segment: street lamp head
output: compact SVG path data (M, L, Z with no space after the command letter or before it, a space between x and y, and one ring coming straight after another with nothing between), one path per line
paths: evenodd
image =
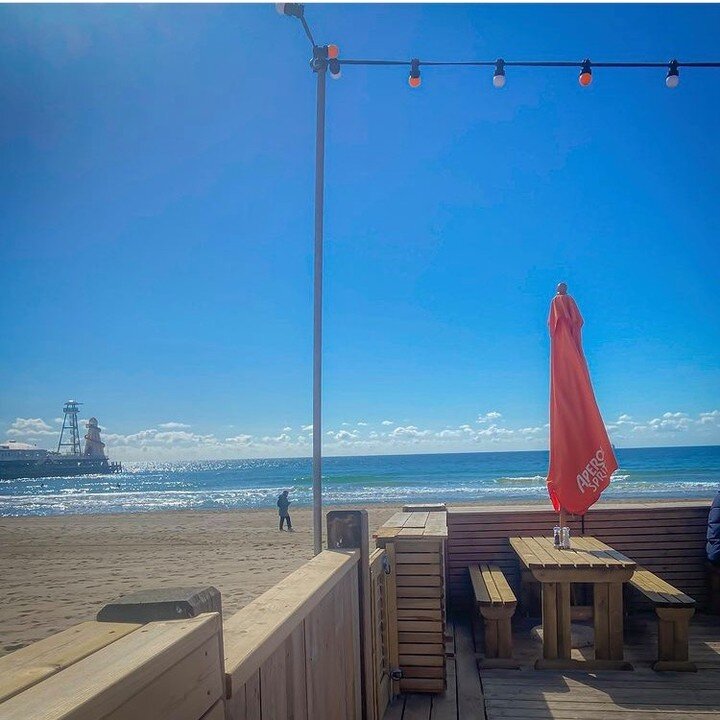
M297 3L276 3L275 6L278 14L288 16L299 18L302 18L304 14L304 5Z

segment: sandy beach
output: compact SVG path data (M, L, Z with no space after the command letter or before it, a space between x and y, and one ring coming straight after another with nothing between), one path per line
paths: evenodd
M294 533L278 532L276 510L253 510L216 512L186 511L158 513L9 518L0 518L0 654L4 654L82 621L91 619L108 600L141 588L188 585L214 585L221 591L224 613L230 615L312 557L311 508L293 510ZM398 506L375 506L368 510L371 531L382 524Z
M305 507L292 510L294 533L279 532L277 510L190 511L0 518L0 598L0 656L85 620L93 619L102 605L123 594L145 588L196 585L214 585L221 591L224 615L232 614L312 557L312 508ZM368 506L370 533L384 523L401 505L391 504ZM485 503L461 503L480 507ZM324 514L333 507L325 506Z

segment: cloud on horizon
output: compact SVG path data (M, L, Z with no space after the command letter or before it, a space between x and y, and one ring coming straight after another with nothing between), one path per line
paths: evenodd
M328 428L324 433L323 450L327 455L384 454L415 452L453 452L495 450L547 449L548 425L514 427L507 424L499 412L491 411L477 416L476 421L436 428L407 424L401 425L390 421L341 423L341 429ZM113 460L149 460L231 459L247 457L288 457L309 455L312 445L312 425L302 425L300 432L293 433L291 426L285 426L276 434L259 435L248 432L227 436L211 433L193 432L189 424L173 421L127 434L105 432L103 436ZM626 413L606 424L612 440L617 446L720 444L720 410L709 410L693 416L685 412L669 411L641 421ZM40 418L15 418L6 431L6 435L13 439L39 443L58 434L58 430Z

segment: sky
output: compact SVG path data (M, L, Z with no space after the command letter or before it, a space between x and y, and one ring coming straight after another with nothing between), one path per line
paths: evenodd
M339 81L328 81L325 236L324 452L330 454L539 449L547 447L549 348L546 319L557 282L565 280L585 319L584 344L599 405L616 446L720 444L720 215L718 211L720 70L682 69L679 88L668 90L662 69L596 70L590 88L579 87L576 69L508 69L505 89L493 89L490 69L423 67L421 88L407 86L408 67L344 67ZM311 454L312 271L315 78L309 67L310 45L296 21L278 16L272 6L86 5L0 5L0 356L0 437L54 447L64 400L83 401L83 417L97 416L113 460L302 456ZM720 60L720 6L357 5L309 5L305 13L319 43L337 43L343 58L437 59Z

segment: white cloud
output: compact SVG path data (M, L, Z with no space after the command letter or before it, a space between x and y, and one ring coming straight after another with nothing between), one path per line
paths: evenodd
M359 436L356 432L344 430L341 430L334 434L335 440L340 441L347 441L355 439Z
M420 430L415 426L410 425L405 427L401 426L396 427L389 435L395 438L423 438L430 435L432 431L426 430Z
M530 424L514 427L502 421L500 412L493 411L484 414L474 421L436 427L408 422L393 428L394 422L388 419L381 422L382 430L374 430L366 421L358 421L337 429L327 428L323 436L323 448L326 455L379 454L385 453L493 450L547 449L548 424ZM124 461L141 459L157 461L223 459L250 457L287 457L308 456L312 443L312 425L305 425L294 433L289 425L274 434L255 434L242 427L232 428L233 436L226 436L231 426L225 425L224 435L195 432L186 423L166 422L156 426L128 433L103 433L111 459ZM720 444L720 409L693 414L672 410L644 420L626 413L620 414L617 419L606 424L612 439L618 446ZM40 418L16 418L6 429L7 435L16 439L51 446L58 436L58 428Z
M34 437L58 434L58 429L52 427L43 420L39 418L20 418L18 417L11 425L6 434L15 437Z
M483 424L497 420L502 419L502 413L495 411L491 411L484 414L479 415L476 421L478 424Z
M243 446L247 446L252 444L253 436L248 434L241 434L236 436L227 438L225 439L225 443L232 445Z

